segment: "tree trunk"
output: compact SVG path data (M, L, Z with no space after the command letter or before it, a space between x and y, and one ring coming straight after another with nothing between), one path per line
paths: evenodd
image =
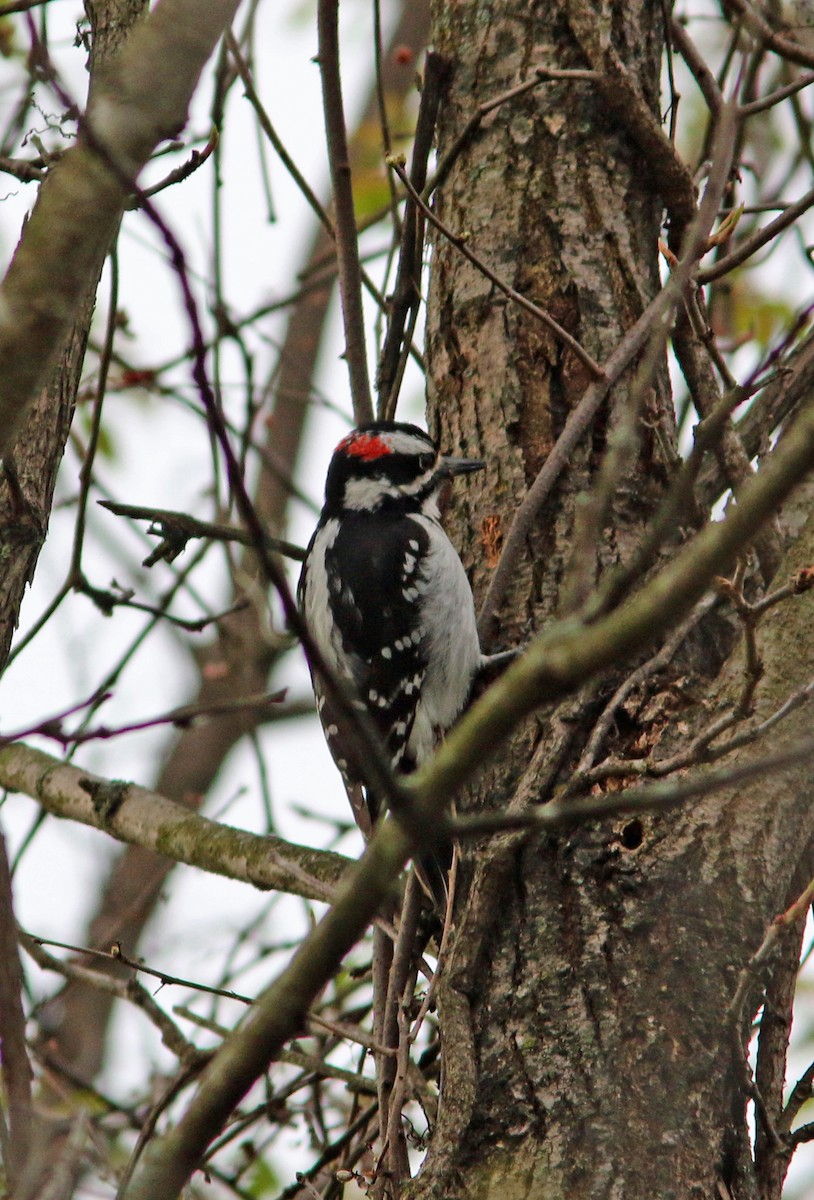
M441 1112L427 1161L410 1194L429 1197L674 1197L757 1194L746 1126L742 1063L724 1017L742 970L774 917L807 881L813 830L804 771L784 781L746 786L672 814L587 824L557 837L503 835L464 852L452 947L440 998L444 1056ZM588 79L548 82L498 107L458 158L440 195L437 213L507 283L545 309L601 364L658 289L657 243L662 205L650 168L607 92ZM489 478L473 482L456 529L481 531L480 543L462 549L481 595L507 524L589 381L585 368L537 320L506 301L443 237L435 237L428 328L431 417L445 445L486 458ZM658 125L664 12L659 4L613 0L591 9L580 0L531 5L508 0L487 9L473 1L436 7L434 43L455 64L439 132L440 162L478 106L530 77L535 67L603 70L613 55ZM631 373L615 388L539 516L500 612L499 647L518 644L552 618L566 595L631 555L675 466L675 422L664 374L658 374L642 413L640 445L613 497L603 538L579 551L596 557L573 563L583 497L593 485L607 441L631 402ZM607 680L556 711L543 711L521 731L469 794L468 806L500 809L548 800L565 784L611 681ZM761 631L765 667L758 714L768 715L807 676L800 644L810 645L811 601L806 598L783 612L784 638L771 616ZM669 710L666 699L641 733L668 741L679 722L708 722L709 708ZM728 633L721 622L703 644L708 676L728 651ZM718 705L732 704L742 682L737 661L718 684ZM812 557L804 533L795 552L799 566ZM756 992L742 1017L748 1022L760 1000Z

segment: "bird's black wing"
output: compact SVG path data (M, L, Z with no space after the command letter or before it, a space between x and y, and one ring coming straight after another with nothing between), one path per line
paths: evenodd
M354 688L379 730L395 770L404 771L414 767L405 754L427 665L426 635L420 624L418 600L423 586L422 565L428 552L429 536L421 523L401 514L389 518L381 513L345 514L336 537L325 557L331 605L344 648L352 664Z

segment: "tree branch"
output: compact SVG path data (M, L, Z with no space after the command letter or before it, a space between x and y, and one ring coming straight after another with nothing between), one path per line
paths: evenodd
M649 304L602 367L602 377L590 385L568 417L561 433L514 516L504 543L499 563L491 579L478 616L478 625L482 642L488 644L493 622L504 597L526 540L537 516L560 475L567 465L574 450L590 427L609 391L653 336L664 334L683 290L689 281L716 216L729 170L734 140L735 107L730 104L722 107L717 128L714 164L701 204L694 220L685 232L681 258L672 271L669 280Z
M355 423L361 424L372 420L374 416L369 384L361 293L361 276L350 167L339 66L338 23L338 0L318 0L318 19L319 64L322 81L324 115L336 218L336 242L339 284L343 314L346 346L345 355L348 366Z
M345 954L361 936L388 893L393 878L401 871L411 849L409 840L394 821L381 822L358 867L344 880L338 900L301 946L287 968L264 993L205 1070L191 1102L176 1126L151 1144L122 1200L150 1200L175 1197L198 1165L208 1143L249 1088L279 1054L286 1042L304 1028L309 1006L339 966Z
M31 400L42 383L74 317L95 264L108 250L129 195L128 180L134 180L160 141L174 134L186 122L187 108L202 69L239 3L235 0L161 0L148 18L136 27L116 61L100 71L87 118L90 141L84 132L46 178L0 290L0 457L7 458Z
M350 862L339 854L302 847L273 836L260 836L209 820L158 794L135 784L107 781L19 742L0 748L0 786L29 795L54 815L83 823L123 841L153 850L177 861L251 884L262 889L276 889L313 899L328 900Z
M171 561L181 553L190 539L199 538L240 543L245 546L254 546L254 536L239 527L200 520L188 514L175 511L120 503L108 500L99 500L98 504L115 515L151 521L151 527L147 532L162 537L160 545L142 565L151 566L161 559ZM304 549L286 540L267 536L265 542L269 549L301 563L306 555Z
M492 686L448 736L429 764L405 781L405 787L419 797L420 808L446 802L482 762L525 715L544 702L561 697L636 650L640 650L677 623L754 536L800 480L814 467L814 404L802 412L781 443L764 462L762 469L748 480L724 520L707 526L660 572L618 609L588 625L570 621L556 622L533 642L525 654Z
M455 234L433 211L424 201L406 173L402 160L397 156L389 156L388 166L397 174L410 198L425 218L479 271L501 292L516 305L534 317L571 351L596 381L607 389L608 381L602 368L569 332L548 313L501 279L484 261L469 248L467 237Z
M763 776L767 776L791 767L814 757L814 739L807 739L794 744L787 749L746 762L688 777L667 780L617 792L554 801L518 811L487 813L460 816L450 821L447 831L454 836L463 838L523 829L549 832L582 824L586 821L636 813L665 812L691 800Z

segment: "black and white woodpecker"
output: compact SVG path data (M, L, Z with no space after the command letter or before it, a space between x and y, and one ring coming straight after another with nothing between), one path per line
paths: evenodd
M337 445L328 470L324 507L307 551L299 583L299 603L308 628L328 667L366 710L378 732L394 773L410 773L424 762L467 705L478 672L489 661L481 654L472 592L460 558L439 521L439 499L442 488L452 477L482 469L484 462L442 455L429 435L412 424L379 421L355 429ZM331 753L343 776L357 823L368 838L379 815L377 799L363 786L364 773L354 755L352 740L343 735L343 723L317 673L312 678L321 722Z

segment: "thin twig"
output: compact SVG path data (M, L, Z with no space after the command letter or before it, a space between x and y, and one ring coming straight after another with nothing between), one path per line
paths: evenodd
M292 1200L301 1194L303 1182L315 1178L323 1168L336 1159L358 1134L364 1132L376 1117L379 1104L374 1103L360 1113L342 1134L327 1146L316 1160L304 1172L298 1172L297 1180L279 1194L275 1200Z
M402 225L397 273L388 316L387 332L381 352L377 374L379 416L392 419L419 309L421 276L425 221L415 200L410 196L406 204ZM428 157L431 151L442 90L450 71L449 61L431 50L427 56L422 93L412 153L410 179L415 192L420 194L426 182ZM393 175L388 172L388 177L393 187Z
M200 1072L200 1064L184 1064L163 1090L141 1123L135 1145L119 1180L115 1200L123 1200L134 1171L143 1152L154 1134L159 1117L183 1089Z
M697 200L691 174L664 130L650 98L645 97L633 71L622 59L614 44L614 40L605 36L590 4L573 5L569 17L572 31L589 66L598 73L597 87L599 104L620 127L646 163L652 187L661 197L667 210L671 244L676 251L685 249L685 232L696 214Z
M143 565L151 566L161 559L171 561L181 553L191 538L203 538L251 546L255 544L253 534L234 526L204 521L185 513L143 506L124 504L109 500L99 500L97 504L115 514L138 520L150 520L154 525L148 532L162 537L162 545L147 558ZM285 540L264 535L264 541L270 550L301 563L305 557L305 549Z
M724 103L724 98L716 80L705 59L689 36L684 26L678 21L672 20L670 24L670 35L674 45L690 70L706 102L712 116L715 117Z
M246 98L254 109L264 133L307 202L331 238L335 238L335 231L333 223L324 206L308 183L276 132L262 104L255 88L250 68L240 49L239 44L230 30L225 35L226 43L244 87Z
M808 703L814 695L814 678L785 700L769 717L725 741L714 746L716 739L743 720L733 710L729 710L703 730L687 747L671 758L654 761L650 759L608 760L580 777L581 786L589 787L606 779L639 776L663 777L701 762L711 763L758 741L771 731L793 712Z
M375 78L375 96L382 141L382 146L385 156L392 152L392 142L383 67L384 47L383 43L381 13L381 0L374 0L373 7L374 56ZM388 177L390 196L390 201L387 209L391 216L394 231L397 237L401 229L398 208L398 200L392 180Z
M743 398L739 389L727 397L704 424L696 427L696 444L686 463L681 466L658 511L643 534L639 545L629 562L608 572L586 605L583 618L591 620L615 607L632 586L640 580L665 538L674 532L676 526L677 504L683 502L701 464L702 447L714 444L736 398ZM649 317L655 328L664 325L684 294L693 272L695 263L706 247L708 234L716 215L721 196L728 180L736 130L734 103L729 103L722 109L716 133L713 164L696 218L686 232L684 254L674 266L668 282L645 312L656 309L661 315ZM644 314L633 330L645 323ZM642 332L645 338L652 336L645 328ZM502 560L495 575L503 569ZM665 306L658 310L659 301Z
M770 924L760 945L750 958L740 973L734 993L726 1011L726 1018L732 1034L736 1058L743 1070L747 1090L752 1094L757 1106L761 1098L753 1080L751 1068L743 1050L741 1029L746 999L754 987L761 969L771 957L777 945L787 932L805 918L814 897L814 881L812 879L797 899L784 911L776 916ZM764 1106L760 1105L760 1117L773 1148L781 1152L788 1152L788 1147L781 1134L788 1132L784 1123L776 1128Z
M453 917L458 868L460 857L458 849L454 844L452 859L448 877L448 892L442 932L435 968L418 1013L415 1018L410 1033L410 1041L415 1043L426 1016L434 1002L446 962L450 939L454 926Z
M590 427L608 392L650 339L653 330L667 321L693 271L717 212L728 174L734 131L734 106L727 105L722 109L717 140L720 149L714 179L711 173L702 204L685 238L685 247L681 258L664 287L659 291L604 364L603 377L590 385L567 419L563 430L515 514L505 539L499 563L492 576L478 616L478 626L482 644L488 646L494 621L512 578L527 538L542 507L576 447Z
M220 716L232 716L252 711L260 722L267 710L269 714L285 700L286 689L273 693L233 698L218 702L184 705L159 715L115 727L98 726L72 732L61 729L64 717L90 704L97 704L101 698L95 695L81 704L18 732L0 736L0 746L12 744L36 735L54 740L64 747L80 745L93 740L109 740L128 734L166 725L182 729L201 721ZM303 705L302 711L312 711L313 705Z
M339 65L338 21L338 0L318 0L318 60L322 82L324 116L334 200L338 275L345 334L345 356L348 366L355 423L359 425L372 420L374 415L370 393L361 292L361 276L350 166Z
M790 768L814 756L814 737L800 741L789 748L749 762L687 778L656 783L600 796L590 796L569 801L557 801L516 812L490 813L450 818L448 830L456 837L464 838L515 830L552 831L597 819L635 812L663 812L696 798L774 772Z
M745 396L746 389L741 389L732 376L716 344L714 333L701 309L702 300L700 290L694 287L686 290L684 312L679 314L673 336L673 347L694 404L701 420L712 419L717 428L714 444L706 437L707 444L711 444L729 486L735 493L753 473L749 457L737 432L724 408L731 409L729 400ZM771 520L759 533L755 540L755 549L763 582L768 583L777 570L782 552L776 521ZM713 363L727 390L723 399L713 369Z
M779 1151L766 1122L762 1119L756 1123L754 1155L758 1194L767 1198L780 1196L776 1181L784 1177L793 1149L782 1127L790 1040L795 996L801 967L801 949L807 921L803 919L797 922L795 936L785 939L782 952L776 956L767 978L759 1024L754 1080L764 1111L770 1118L772 1131L782 1139L785 1147Z
M596 71L581 69L561 70L538 66L529 78L497 95L490 100L481 103L466 123L456 139L437 164L435 172L425 186L422 196L425 201L443 185L455 163L474 137L486 116L503 105L528 93L546 82L561 81L575 81L596 83L599 77Z
M586 368L592 377L607 384L605 373L588 352L548 313L502 280L486 263L468 247L467 238L455 234L429 207L415 189L405 171L403 161L399 156L389 156L388 165L396 173L410 196L428 221L444 235L463 255L478 270L504 295L543 324L565 345Z
M740 560L732 580L720 578L717 583L719 593L730 601L740 620L744 638L744 663L743 672L744 680L741 695L734 708L733 714L738 721L752 714L754 707L754 697L763 672L763 665L757 645L756 632L757 618L743 591L747 563L745 557Z
M740 112L742 117L747 118L773 107L784 100L795 95L802 90L814 83L814 72L808 72L790 83L768 94L760 99L741 105Z
M380 1116L380 1135L383 1145L381 1163L398 1178L409 1169L401 1117L401 1105L394 1106L393 1102L402 1049L400 1016L405 990L415 986L415 954L417 929L422 909L422 890L414 870L409 878L400 914L397 939L391 953L386 981L383 972L379 983L374 977L374 1029L385 1051L397 1051L396 1055L377 1055L376 1069Z
M657 374L662 366L668 328L663 324L655 326L630 386L624 407L608 438L607 447L590 493L582 497L576 512L570 557L560 589L559 613L563 617L578 611L588 601L595 583L598 550L615 495L626 475L633 471L639 452L642 436L642 413Z
M788 1133L801 1108L814 1094L814 1063L812 1063L795 1083L778 1124L778 1128L781 1133ZM809 1124L808 1129L814 1128Z
M814 205L814 187L797 201L789 206L774 220L741 242L733 251L710 266L699 270L697 277L697 283L702 286L719 279L747 260L763 246L774 239L778 234L791 225Z
M89 494L93 479L93 469L101 435L102 416L114 340L118 326L119 316L118 310L119 276L118 252L115 245L108 257L110 266L110 290L104 340L99 358L98 378L95 391L92 420L85 454L79 474L79 492L70 565L66 582L72 586L82 578L82 552L85 532Z
M780 57L794 63L811 68L814 67L814 53L803 44L775 32L770 25L749 0L728 0L728 5L743 17L743 22L747 28L762 44L767 49L775 53Z
M217 128L213 128L207 141L202 150L193 149L187 160L178 167L169 172L164 178L148 188L144 188L144 195L151 197L168 188L184 181L190 177L207 162L218 144L219 137ZM139 198L135 197L126 205L126 209L137 209L139 205Z
M127 1001L143 1011L145 1015L159 1031L163 1043L182 1063L201 1065L211 1056L207 1053L200 1051L186 1039L169 1016L136 980L117 978L74 962L63 961L48 953L44 947L48 945L59 947L65 945L58 942L49 942L32 936L21 930L19 934L21 945L41 968L54 971L66 978L76 980ZM65 947L90 956L113 958L117 957L76 947Z
M568 783L564 796L571 795L584 785L586 774L593 766L609 733L620 707L635 688L667 667L691 631L706 615L717 601L717 597L707 597L700 603L654 656L628 675L608 702L596 722L577 765Z
M270 142L297 186L318 218L333 242L337 241L337 230L325 208L307 182L276 132L253 84L250 70L233 36L227 33L227 44L244 85L246 97L255 110L261 129ZM387 309L386 299L368 274L360 268L360 277L366 291L373 299L381 312ZM264 306L262 311L269 312L281 307L286 307L308 289L303 289L290 300ZM326 275L329 271L331 282L338 269L334 255L325 265ZM245 324L255 319L263 313L259 310L237 326ZM312 285L320 289L329 280L321 278ZM411 354L420 362L420 357L413 347ZM356 232L361 232L368 222L362 222ZM163 369L174 364L176 360L164 364ZM377 222L381 217L375 216Z

